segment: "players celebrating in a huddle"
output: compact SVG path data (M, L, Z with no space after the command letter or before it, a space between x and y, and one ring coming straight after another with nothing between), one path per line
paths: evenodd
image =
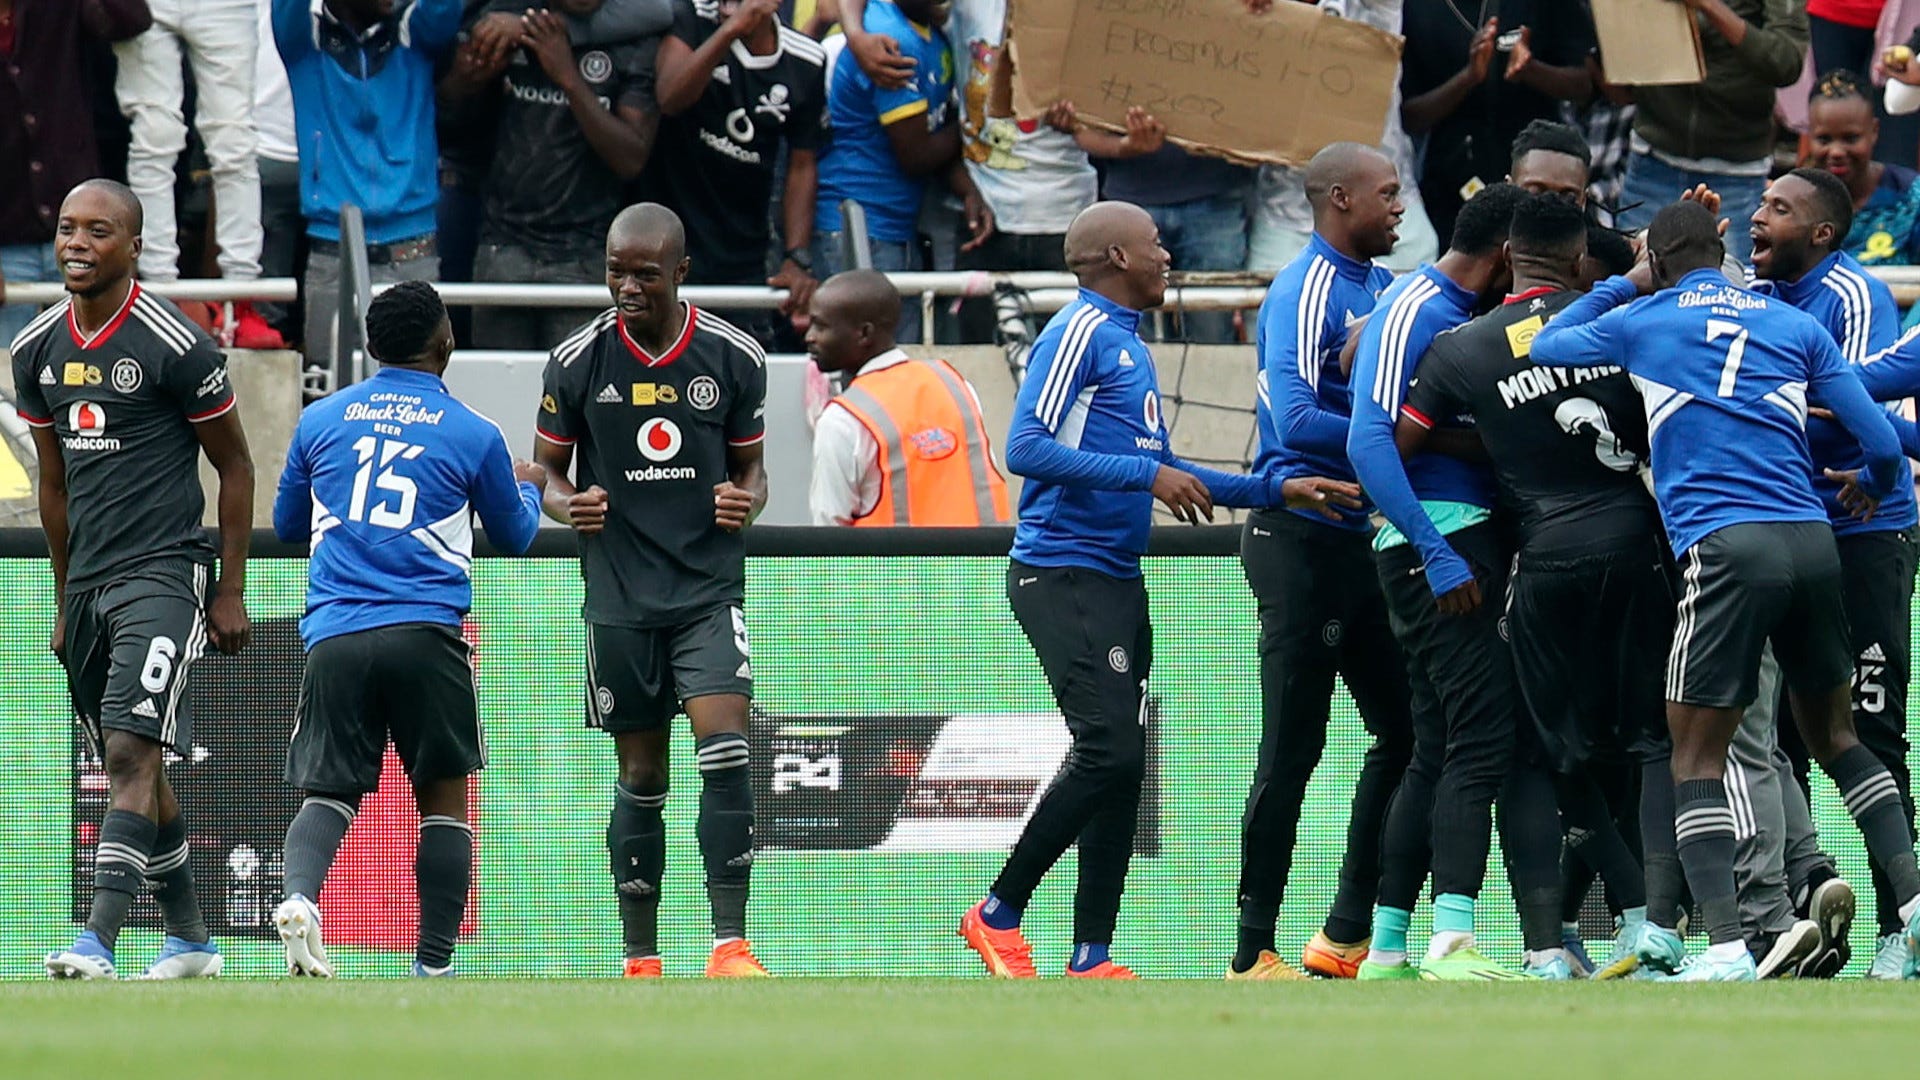
M1228 979L1301 980L1274 933L1309 778L1324 748L1335 675L1344 679L1374 740L1356 784L1338 891L1299 966L1325 978L1481 980L1653 977L1693 982L1836 974L1846 963L1855 898L1819 847L1792 754L1831 777L1871 856L1879 936L1870 976L1915 979L1920 893L1904 716L1919 518L1904 455L1920 457L1920 428L1876 404L1920 393L1920 330L1896 341L1892 296L1843 252L1853 201L1828 173L1798 169L1773 183L1751 221L1753 287L1726 277L1717 196L1699 187L1659 213L1633 254L1588 218L1578 134L1536 123L1516 143L1512 176L1466 201L1445 254L1396 281L1371 261L1390 252L1402 208L1392 160L1356 143L1328 146L1304 170L1315 235L1275 280L1258 319L1257 466L1249 476L1196 467L1173 455L1141 315L1163 303L1170 260L1149 215L1125 203L1095 203L1067 230L1064 253L1081 289L1037 339L1007 441L1007 466L1024 478L1007 595L1071 733L1071 750L986 895L961 916L958 932L995 977L1036 977L1021 917L1068 846L1080 847L1069 977L1132 978L1112 952L1144 776L1153 633L1141 570L1154 501L1195 525L1221 505L1250 507L1241 552L1260 618L1261 737L1243 822L1238 929ZM286 837L286 898L274 913L292 974L330 977L318 903L328 869L392 739L421 810L417 976L448 975L474 863L467 785L486 757L461 621L471 603L472 516L503 549L525 550L542 511L577 534L585 586L585 719L612 736L618 768L606 841L629 978L659 977L670 721L689 717L701 780L697 830L714 934L707 975L766 977L745 936L754 837L744 531L765 504L766 358L752 337L678 296L690 268L682 221L663 205L624 210L606 236L607 310L553 347L537 409L535 462L513 462L498 428L451 397L441 379L455 343L430 286L395 285L366 316L379 375L306 410L293 441L274 514L280 536L310 542L305 675L286 777L306 798ZM45 963L55 978L114 978L116 938L138 889L151 882L168 930L150 979L216 975L221 961L195 900L184 825L161 755L188 742L187 677L205 647L242 648L251 467L220 352L173 308L133 283L140 206L123 186L92 180L66 199L57 247L70 296L11 343L18 399L41 456L40 501L60 600L53 638L80 718L112 781L86 929ZM1479 951L1475 909L1497 820L1525 943L1519 971ZM1573 921L1596 875L1618 919L1611 957L1592 964ZM194 464L203 448L221 477L218 584ZM1415 901L1432 876L1434 934L1417 962L1407 940ZM1689 959L1682 934L1691 901L1709 946Z

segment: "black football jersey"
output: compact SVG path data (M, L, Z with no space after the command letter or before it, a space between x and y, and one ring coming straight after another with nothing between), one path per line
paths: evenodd
M1617 551L1658 531L1657 508L1638 472L1649 454L1645 409L1629 375L1616 366L1567 369L1534 365L1530 358L1531 341L1547 320L1579 297L1572 291L1533 291L1512 298L1492 312L1437 336L1422 361L1401 415L1427 427L1463 421L1473 423L1492 458L1504 502L1516 512L1521 528L1523 556L1576 557Z
M750 446L764 439L765 356L753 338L711 313L683 304L686 320L680 338L661 356L652 356L629 336L615 310L607 310L555 347L548 361L536 425L539 437L575 449L575 485L583 490L597 483L608 492L608 520L601 534L581 536L586 620L599 625L638 627L674 625L712 605L744 601L745 551L742 535L721 530L714 521L714 487L728 479L728 446Z
M180 556L211 563L215 553L202 528L205 500L197 469L201 448L192 425L224 415L236 405L224 357L211 339L168 301L145 292L136 283L117 315L90 338L82 335L73 317L71 299L46 310L12 341L12 359L18 411L32 427L54 429L60 442L68 493L68 591L98 587L130 567L159 557Z
M764 262L772 230L769 211L772 187L783 146L814 150L826 101L824 47L783 23L778 23L776 51L766 56L753 55L739 40L732 43L699 99L681 115L663 118L643 186L652 197L674 209L685 221L692 280L720 283L757 283L765 279ZM715 0L675 0L673 35L695 50L716 32L723 17Z

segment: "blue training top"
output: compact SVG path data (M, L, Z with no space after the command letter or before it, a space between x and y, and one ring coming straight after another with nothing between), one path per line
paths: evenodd
M1277 274L1259 311L1256 337L1260 364L1256 413L1259 447L1255 472L1288 475L1309 474L1350 481L1357 479L1347 453L1352 394L1350 382L1338 363L1352 323L1373 311L1377 297L1393 282L1393 274L1384 267L1347 258L1315 232L1304 251ZM1367 509L1341 510L1341 526L1355 530L1370 529ZM1308 509L1295 512L1315 522L1328 523L1324 517Z
M330 637L403 623L424 622L458 626L471 604L472 516L476 511L494 545L515 555L526 551L539 527L540 494L534 483L516 482L506 439L495 423L454 398L440 378L423 371L386 367L370 379L313 403L304 410L289 448L274 506L275 531L283 541L310 541L308 604L300 629L307 648Z
M1080 566L1121 578L1138 577L1152 519L1152 486L1162 464L1192 473L1208 487L1216 504L1237 507L1263 507L1279 501L1283 474L1231 474L1186 463L1172 453L1163 419L1153 358L1136 331L1141 314L1082 288L1077 299L1058 312L1041 332L1030 354L1028 371L1016 398L1006 454L1008 468L1024 478L1012 558L1035 566Z

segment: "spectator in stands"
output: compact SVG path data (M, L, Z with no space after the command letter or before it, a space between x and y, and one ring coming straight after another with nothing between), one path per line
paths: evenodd
M493 161L502 95L498 79L483 91L458 100L440 99L436 122L440 151L440 196L437 215L437 240L442 282L472 282L485 209L484 192L486 177ZM606 0L587 15L574 15L570 9L589 5L560 5L552 9L564 18L570 40L576 47L607 46L658 37L671 25L670 0ZM523 44L527 9L544 6L545 0L464 0L463 30L457 41L463 46L471 42L479 54L493 64ZM456 307L449 312L457 341L472 342L472 308ZM458 50L444 58L436 76L443 81Z
M1075 216L1098 198L1098 180L1088 156L1072 136L1036 119L1016 120L1011 113L1011 60L1003 50L1008 0L954 0L948 27L962 72L960 96L964 164L994 216L994 237L959 259L960 269L1065 271L1064 235ZM987 304L975 304L980 324L963 323L970 340L992 340ZM844 0L843 9L857 5L861 0Z
M1642 229L1683 191L1704 183L1721 197L1720 216L1734 223L1725 233L1728 258L1744 264L1751 255L1751 239L1744 225L1760 204L1772 162L1775 90L1798 80L1809 42L1804 0L1687 0L1698 26L1706 67L1705 80L1695 84L1636 86L1633 148L1623 192L1619 225L1632 230Z
M184 54L190 64L195 90L194 124L204 147L212 178L215 235L221 276L235 281L260 278L263 235L256 134L252 118L258 23L255 0L148 0L155 20L147 31L115 46L119 67L116 89L121 109L130 121L132 137L128 163L129 185L142 201L144 224L138 268L143 281L164 282L178 279L180 254L174 198L177 162L186 145ZM280 343L248 302L232 304L233 317L224 324L222 340L260 346Z
M1175 145L1164 143L1164 127L1148 116L1148 124L1159 131L1157 137L1145 134L1130 120L1126 135L1080 126L1075 134L1088 155L1106 161L1104 199L1134 203L1147 211L1160 231L1161 243L1170 254L1175 271L1225 271L1242 269L1246 264L1248 225L1247 201L1254 170L1210 156L1191 154ZM1189 341L1218 343L1234 341L1232 312L1180 312L1181 335Z
M1843 249L1865 265L1910 265L1920 262L1920 178L1914 169L1873 159L1879 125L1866 90L1852 72L1837 68L1821 78L1810 100L1802 163L1831 172L1846 183L1856 211Z
M273 36L286 66L302 152L301 193L310 247L305 283L306 327L304 343L309 366L330 367L333 361L340 266L340 209L347 204L358 206L364 218L373 281L432 280L438 277L435 231L437 145L434 128L433 60L450 46L459 26L461 0L416 0L402 7L392 0L273 0Z
M1301 167L1266 165L1256 171L1248 244L1247 269L1271 274L1277 272L1305 249L1313 229L1312 210L1306 196ZM1397 272L1407 272L1438 256L1439 242L1426 213L1416 181L1418 172L1412 140L1406 134L1400 119L1400 93L1397 80L1379 148L1392 160L1404 186L1400 192L1405 211L1398 229L1399 239L1390 255L1374 261ZM1397 34L1401 29L1403 0L1318 0L1321 12L1357 21Z
M551 0L552 10L527 10L518 45L501 53L485 52L475 40L463 44L439 92L454 102L498 85L502 91L474 274L478 281L578 284L602 281L605 273L604 237L624 201L624 185L639 176L651 155L659 118L653 100L655 40L630 40L604 46L573 45L560 12L583 16L598 8L600 0ZM490 307L477 310L473 319L476 344L489 349L549 349L593 313L585 310Z
M979 247L993 232L993 218L961 161L959 128L950 114L955 69L946 34L939 27L943 13L940 0L870 0L864 11L866 31L889 38L915 64L909 85L894 90L877 85L857 63L834 65L829 81L829 135L819 161L819 190L815 221L815 274L830 275L845 268L840 202L851 199L864 210L871 263L876 270L919 270L918 223L929 178L942 177L965 205L969 249ZM910 307L904 314L899 335L912 341L921 337L920 313Z
M1595 91L1584 104L1561 102L1559 119L1582 132L1588 144L1591 164L1588 190L1590 217L1610 227L1624 186L1626 166L1630 152L1634 110L1630 88L1614 86L1605 80L1603 59L1596 46L1584 60ZM1581 0L1582 9L1591 17L1591 0Z
M74 186L99 174L100 164L93 131L93 96L89 91L81 53L84 39L115 41L132 38L152 25L146 0L0 0L0 302L4 302L6 282L49 282L62 280L52 245L61 201ZM28 304L0 306L0 348L4 348L32 317L35 309Z
M1479 187L1496 182L1506 171L1513 139L1533 119L1557 119L1560 102L1585 103L1593 89L1585 60L1593 44L1592 26L1583 8L1566 0L1503 0L1477 8L1487 16L1477 27L1455 0L1406 0L1402 33L1420 47L1407 49L1403 62L1401 118L1409 135L1426 140L1421 177L1421 196L1438 235L1449 236L1458 210Z
M900 295L883 273L856 269L829 278L813 296L806 340L809 356L823 373L851 378L844 392L828 403L815 430L809 500L813 524L865 526L976 526L1009 522L1010 504L1005 481L995 464L977 392L950 363L911 359L894 344L902 307Z
M305 262L305 227L301 211L299 157L292 95L284 64L272 43L272 0L257 0L258 40L265 44L256 50L253 120L256 134L263 240L260 259L263 276L271 278L300 278ZM300 338L299 304L260 303L255 308L277 340L267 338L235 339L240 347L277 348Z
M762 285L789 290L783 313L804 313L814 288L812 243L818 182L816 151L826 99L826 50L782 21L775 0L674 0L674 22L659 48L658 100L662 116L659 147L643 180L648 199L674 208L686 226L691 283ZM783 252L776 273L767 276L768 251L773 237L768 210L784 149L784 185L780 202Z

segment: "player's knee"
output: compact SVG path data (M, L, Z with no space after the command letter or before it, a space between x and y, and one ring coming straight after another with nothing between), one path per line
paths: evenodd
M149 790L158 783L162 764L162 750L160 744L150 739L127 732L111 731L106 735L103 759L103 765L115 790L137 787Z

